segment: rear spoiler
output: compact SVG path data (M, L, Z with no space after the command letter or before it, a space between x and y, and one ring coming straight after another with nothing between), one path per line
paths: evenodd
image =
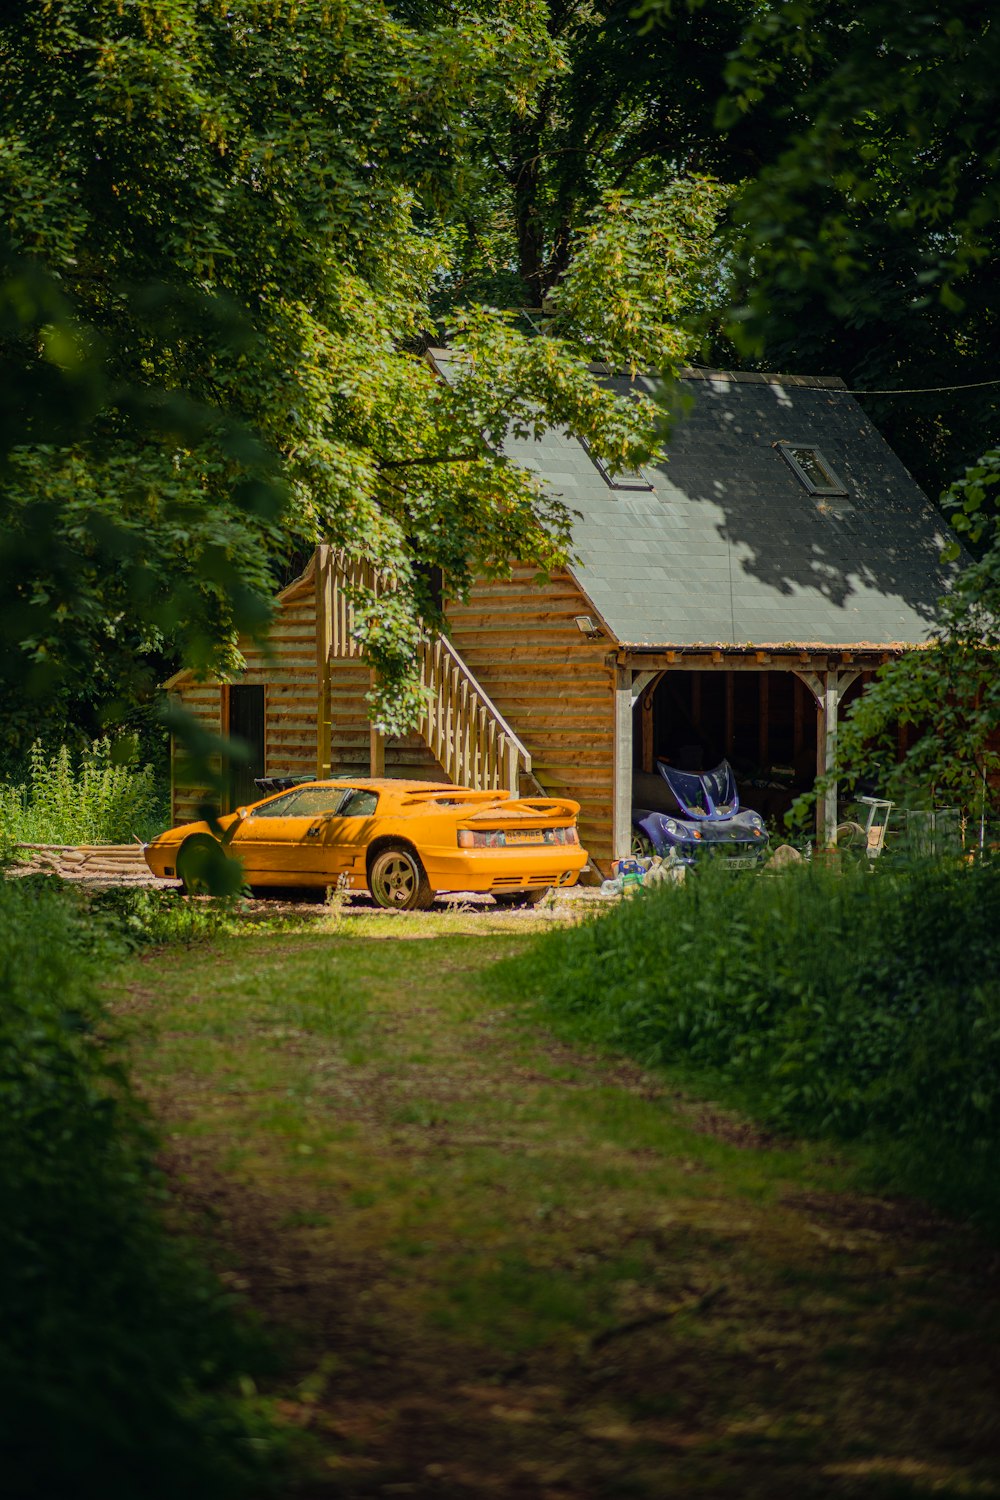
M546 797L522 798L506 800L503 805L504 814L513 813L535 814L549 818L562 818L575 819L580 812L580 803L566 798Z
M471 789L455 787L432 786L425 790L411 790L404 801L408 804L433 801L471 803L478 802L503 802L508 806L513 805L510 800L510 792L506 790Z

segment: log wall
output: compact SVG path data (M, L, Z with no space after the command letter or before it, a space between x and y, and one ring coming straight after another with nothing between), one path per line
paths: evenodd
M614 678L607 662L610 641L605 637L589 642L573 622L575 616L594 612L569 573L556 573L546 584L532 584L537 569L515 565L511 579L477 581L466 604L447 604L451 641L481 685L532 755L532 773L546 794L569 796L581 803L580 838L598 865L607 868L611 861L614 776Z
M220 734L222 729L222 691L218 683L213 681L199 682L186 673L169 685L171 696L211 734ZM171 825L191 821L198 817L198 805L212 796L204 785L189 785L183 762L172 739L171 748ZM218 770L218 759L212 761L214 769Z

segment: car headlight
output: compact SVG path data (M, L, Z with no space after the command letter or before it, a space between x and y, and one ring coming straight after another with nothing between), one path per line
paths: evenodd
M764 826L762 818L757 813L751 813L748 820L751 827L756 830L762 830Z
M678 825L675 820L671 818L663 817L661 820L661 826L664 831L672 837L677 837L680 832Z

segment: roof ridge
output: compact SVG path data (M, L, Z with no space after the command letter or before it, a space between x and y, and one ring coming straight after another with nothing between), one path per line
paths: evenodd
M796 375L776 372L736 371L696 366L678 368L677 378L689 380L722 381L750 384L785 385L789 387L849 390L840 376ZM628 371L616 368L606 362L596 361L589 364L590 373L613 378L628 376ZM462 359L462 351L439 347L431 347L425 353L433 361ZM643 379L658 379L659 371L642 372Z
M682 367L677 372L680 379L729 381L734 383L787 385L797 387L847 390L845 383L840 376L795 375L773 372L733 371L703 367Z

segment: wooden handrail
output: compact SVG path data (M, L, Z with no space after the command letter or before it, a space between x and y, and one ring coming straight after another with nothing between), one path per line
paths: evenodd
M517 798L520 776L531 772L531 755L488 696L453 646L440 634L425 635L418 648L421 680L426 705L418 730L452 782L479 790L507 790ZM355 634L354 608L347 596L348 587L361 585L376 595L393 591L396 585L391 575L379 573L371 563L350 559L344 552L321 546L316 570L317 636L323 664L319 698L326 725L321 725L320 746L329 738L329 662L339 659L356 659L364 656L364 645Z
M435 635L420 644L421 679L427 705L419 730L452 781L475 789L508 790L516 798L521 774L531 772L531 754L486 694L454 647L443 636Z

